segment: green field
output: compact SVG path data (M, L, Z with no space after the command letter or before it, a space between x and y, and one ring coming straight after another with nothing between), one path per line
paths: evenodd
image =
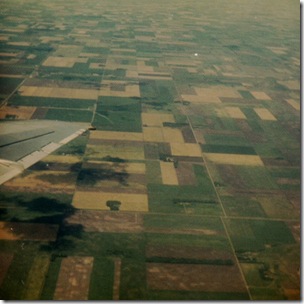
M49 109L45 115L45 119L53 120L57 120L73 122L91 122L91 121L93 114L91 111L86 110L82 110L62 109Z
M223 204L224 208L226 212L229 216L242 216L247 217L245 216L256 217L266 217L266 214L258 200L249 196L221 196L221 200Z
M49 108L56 108L83 109L87 109L92 108L93 104L94 106L94 101L90 100L72 99L62 98L49 98L43 97L25 96L15 95L9 100L9 105L18 106L44 107Z
M275 246L279 244L293 244L295 241L293 236L285 223L281 221L254 220L232 219L228 219L224 221L226 224L233 243L233 245L236 251L256 251L263 250L266 245Z

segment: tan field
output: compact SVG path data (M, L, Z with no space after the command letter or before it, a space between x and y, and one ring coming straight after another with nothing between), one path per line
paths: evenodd
M264 108L254 108L254 110L261 119L264 120L276 121L277 120L269 110Z
M239 107L226 107L225 109L229 116L234 119L246 119L246 117Z
M246 155L234 154L214 153L204 153L204 154L209 161L214 162L218 164L242 165L251 166L264 166L264 165L260 157L255 155Z
M88 89L65 88L52 87L48 87L26 86L22 86L19 90L20 95L23 96L31 96L44 97L63 98L86 99L93 99L93 100L97 99L98 95L98 90Z
M198 144L186 143L170 143L172 155L177 156L184 156L197 157L201 157L201 150L199 145Z
M169 122L174 123L175 121L173 114L159 113L141 113L142 121L143 125L146 125L150 127L161 127L163 126L163 122Z
M111 48L112 52L123 52L136 53L136 50L135 49L127 48L112 48L112 50Z
M64 37L44 37L46 36L40 38L42 43L49 43L53 41L63 41L64 39Z
M208 98L202 98L201 96L195 95L182 94L181 96L184 102L185 101L186 101L194 103L221 103L220 99L218 97L214 97L212 100Z
M99 139L116 140L120 140L125 141L123 140L130 141L143 141L143 135L142 133L128 132L124 132L106 131L95 131L90 133L90 139Z
M165 127L163 129L162 127L163 137L165 142L169 142L184 143L184 139L181 131L179 130L181 129Z
M126 72L126 77L129 78L138 78L138 73L139 72L128 69Z
M285 47L266 47L269 49L274 53L280 55L286 54L286 51L289 50Z
M256 99L261 100L271 100L271 98L264 92L254 91L250 91L250 92Z
M12 115L16 117L16 119L23 119L27 120L31 118L36 109L36 107L12 107L6 106L2 108L1 107L0 115L0 119L4 119L8 116L10 116Z
M92 272L94 257L74 257L67 257L62 260L59 274L57 282L54 296L54 300L87 300L88 298L89 289L91 272Z
M29 46L32 44L29 42L24 41L20 41L18 42L10 42L6 43L9 45L18 46ZM24 31L23 29L22 31Z
M171 75L167 73L157 72L147 71L142 69L138 69L138 78L141 79L147 79L164 80L172 80L172 79Z
M287 99L286 101L295 109L298 111L300 111L301 107L300 103L299 103L292 99Z
M235 98L239 98L241 97L237 90L233 88L222 86L215 86L213 87L203 88L195 87L195 90L199 96L204 97L208 98L206 99L211 99L215 97L220 97Z
M32 223L4 222L0 222L0 240L15 240L38 241L55 241L57 237L58 225L44 224Z
M215 86L217 87L212 87L204 88L194 87L194 89L197 94L198 95L182 95L182 98L187 101L197 103L221 103L220 97L239 98L241 97L239 93L234 89L229 87L219 86Z
M146 194L112 193L100 192L102 191L96 192L83 192L77 191L74 196L72 205L76 208L81 209L111 210L107 205L107 201L113 200L120 201L121 203L119 210L124 211L148 211L148 198Z
M73 67L75 63L85 63L89 60L86 58L68 57L60 57L50 56L44 61L43 66L63 67L67 67L68 68Z
M162 129L161 127L143 127L143 135L144 141L149 142L164 142L164 139Z
M177 185L179 184L174 166L174 164L170 162L160 162L161 171L163 184L168 185Z
M17 78L24 78L24 75L18 75L4 74L0 74L0 77Z
M0 56L13 57L15 57L19 55L21 53L17 53L15 52L16 53L10 52L0 52Z
M300 81L298 80L289 80L285 81L276 81L280 84L281 84L291 90L300 90Z
M9 36L4 35L0 35L0 41L8 41L9 40Z
M154 68L150 66L140 65L136 67L138 68L137 69L138 73L152 73L154 72Z

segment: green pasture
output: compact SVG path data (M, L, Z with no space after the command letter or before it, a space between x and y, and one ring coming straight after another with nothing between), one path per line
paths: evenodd
M242 135L238 135L218 134L204 134L204 137L207 144L214 145L221 145L240 146L242 147L250 145L249 144L248 139L246 139L246 137Z
M206 144L202 144L201 147L203 152L208 153L218 153L233 154L252 155L256 155L256 153L253 147L247 146L242 146L222 145L218 145Z
M141 123L141 105L138 99L131 98L109 97L100 97L98 102L96 111L93 123L98 129L103 130L113 131L136 132L142 132Z
M259 300L266 301L266 300L273 301L278 301L287 300L286 298L278 288L258 287L252 287L248 290L250 290L250 292L252 300L257 301L261 301Z
M263 250L266 245L274 246L280 244L293 244L295 241L293 236L291 232L285 223L281 221L255 220L244 219L225 219L225 223L227 227L228 231L234 247L236 251L256 251Z
M44 107L47 108L58 108L81 109L88 109L92 108L95 102L96 101L90 100L74 99L62 98L58 98L40 97L28 96L14 95L10 98L9 103L9 105L18 106Z
M238 90L238 91L241 95L243 98L248 100L249 99L254 99L253 95L249 92L251 91L242 90Z
M174 186L168 185L148 184L147 189L148 187L149 209L151 212L170 213L179 213L207 215L218 215L222 212L220 207L217 203L215 199L214 195L205 195L200 187L190 186Z
M298 211L291 202L289 202L285 195L271 195L267 196L261 196L256 198L262 208L269 218L291 219L299 219L300 217L300 212L299 208Z
M256 143L253 145L254 149L259 156L265 158L274 158L279 160L284 158L282 152L272 143L266 142L264 143Z
M205 229L219 231L223 232L224 228L222 222L220 218L214 217L203 217L199 216L183 215L175 214L169 217L167 215L155 214L145 214L144 217L144 227L147 228L171 229Z
M89 291L88 300L93 301L100 300L98 301L107 300L111 300L113 297L113 292L114 270L114 264L113 259L104 257L95 256L94 258L93 267L90 280L90 286Z
M278 189L278 187L275 182L268 170L263 166L235 166L235 168L238 174L248 189L261 189L274 190Z
M120 111L116 111L106 112L102 111L101 114L99 112L95 113L93 124L98 130L116 131L127 132L142 132L141 125L141 118L140 113L136 112Z
M4 77L0 77L0 94L7 95L8 95L14 91L21 83L24 79L22 78L14 78Z
M260 204L256 199L252 198L248 195L249 196L239 196L236 195L232 196L221 196L221 200L222 202L227 215L231 216L254 217L266 217L265 211L263 209Z
M98 98L97 107L97 111L102 114L103 112L110 111L118 111L141 112L141 106L140 101L138 98L118 97L106 96L102 96Z
M10 252L14 253L14 257L3 281L0 287L0 295L1 299L10 300L24 300L24 296L26 291L26 283L30 272L33 265L38 248L39 244L34 242L30 242L14 241L15 248L10 248L10 243L13 241L0 241L0 247L2 252ZM23 250L20 249L22 245Z
M192 247L206 248L211 249L209 248L220 250L226 250L230 251L230 246L227 237L221 233L217 235L207 235L199 234L201 235L187 234L174 234L152 233L146 233L146 244L153 246L172 246L189 247L194 248Z
M271 288L273 285L273 280L263 277L263 271L262 271L265 267L263 263L240 263L241 268L246 280L248 286L253 287L258 287Z
M144 260L127 258L122 259L121 270L120 293L120 300L146 300L146 265Z
M91 122L92 117L93 113L90 111L86 110L62 109L56 109L50 108L47 112L44 119L53 120L67 121L74 122Z
M159 161L146 161L146 173L147 183L150 184L161 184L162 182L161 170Z
M68 155L68 154L76 156L83 156L85 152L88 139L88 134L90 133L84 133L83 135L79 136L71 141L65 145L64 145L57 150L52 154L56 155Z

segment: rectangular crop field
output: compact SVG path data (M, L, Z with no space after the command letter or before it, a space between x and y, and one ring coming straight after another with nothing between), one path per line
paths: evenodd
M164 122L169 122L174 123L175 121L174 117L172 114L160 113L142 113L142 124L151 127L162 127Z
M117 201L121 203L119 206L119 210L124 211L148 211L148 198L146 194L139 194L119 193L95 192L85 192L77 191L74 196L72 204L75 208L84 209L109 210L110 210L110 205L106 203L109 201Z
M239 165L254 166L264 166L264 165L260 157L256 155L248 155L234 154L214 153L204 153L204 154L208 161L210 161L219 164Z
M0 240L15 240L38 241L55 241L57 237L58 225L30 223L6 222L0 222Z
M85 156L88 159L97 159L111 161L111 159L130 160L144 160L144 152L143 145L135 145L122 143L118 143L113 144L91 145L87 145L87 148Z
M127 141L143 141L143 134L138 132L139 133L133 132L126 132L108 131L95 131L91 133L90 134L90 139L110 140Z
M32 86L22 86L19 90L20 95L23 96L49 97L54 98L64 98L79 99L83 99L96 100L98 96L98 91L93 89L84 89L52 87Z
M244 283L237 267L235 266L199 265L173 264L167 264L163 263L159 264L155 263L147 263L147 280L148 288L152 290L177 290L194 291L217 292L227 292L231 291L238 292L245 292L246 290Z
M175 168L174 169L174 164L171 162L165 162L161 161L160 164L162 176L162 180L163 184L170 185L178 185L178 181Z
M62 260L56 288L54 296L54 300L87 300L89 291L90 280L90 276L92 271L94 258L92 257L67 257Z
M268 109L264 108L254 108L255 111L260 118L260 119L270 121L275 121L277 120L274 116Z

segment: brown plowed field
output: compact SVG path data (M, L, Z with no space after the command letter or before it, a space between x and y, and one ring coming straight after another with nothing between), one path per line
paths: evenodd
M143 220L141 214L135 213L125 213L111 211L83 210L77 210L72 216L67 219L68 224L78 224L82 225L85 231L90 232L109 232L126 233L141 232L143 229Z
M6 253L4 252L0 253L0 287L6 275L7 271L9 268L14 256L15 255L11 253Z
M176 290L193 291L216 292L246 292L246 289L238 268L235 266L199 265L174 264L158 263L147 263L147 278L148 288L152 290Z
M230 259L234 261L234 255L228 251L209 248L205 248L185 246L169 245L165 246L157 245L146 245L146 257L165 257L178 258L193 259L197 259L204 260L202 259L216 260L214 259L226 260Z
M61 266L58 278L55 292L54 296L54 300L87 300L88 296L90 281L90 277L93 265L93 257L67 257L62 260Z
M177 167L176 170L179 185L195 185L196 183L196 177L193 171L193 168L191 163L183 162L179 162Z

